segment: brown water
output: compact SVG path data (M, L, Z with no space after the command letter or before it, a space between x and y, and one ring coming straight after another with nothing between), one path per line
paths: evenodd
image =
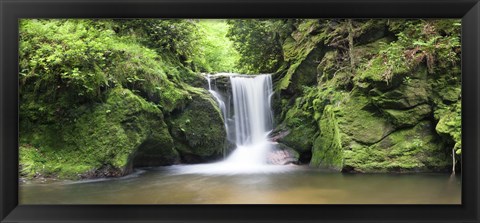
M447 174L351 174L333 173L310 169L306 167L286 167L285 171L270 173L220 175L195 174L181 173L174 167L138 170L132 175L116 179L105 179L90 181L70 181L42 183L38 182L21 183L19 192L21 204L461 204L461 177Z

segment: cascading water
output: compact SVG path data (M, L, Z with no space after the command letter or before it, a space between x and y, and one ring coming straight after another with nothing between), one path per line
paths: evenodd
M273 127L273 115L271 110L272 84L271 75L267 74L257 75L221 74L219 75L229 76L230 80L233 100L233 117L234 121L231 125L229 121L228 107L220 94L212 89L211 76L206 77L208 82L209 90L218 103L225 121L225 126L227 133L234 129L234 137L227 136L235 139L236 149L224 160L220 162L208 164L189 165L172 167L182 173L221 174L254 173L286 171L288 167L276 165L271 165L267 164L267 154L271 150L273 145L268 139L268 135L271 131Z
M212 89L211 82L211 75L207 75L206 79L207 79L209 91L216 100L222 113L222 116L224 120L224 124L227 135L227 139L231 139L230 134L228 122L227 108L225 104L225 101L219 93ZM225 151L223 153L225 156Z
M271 144L267 139L267 135L272 129L272 114L270 106L270 97L272 94L272 83L270 75L258 75L253 77L245 76L231 76L230 80L232 87L235 127L236 142L237 148L225 162L253 165L260 165L266 163L266 156Z

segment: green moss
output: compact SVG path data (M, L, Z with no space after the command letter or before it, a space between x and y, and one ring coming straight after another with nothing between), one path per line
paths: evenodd
M315 61L320 60L323 56L322 47L317 46L325 39L325 35L322 33L318 34L319 24L317 20L303 20L298 26L296 31L291 36L285 40L283 46L284 60L290 64L286 73L275 85L275 90L278 91L285 90L293 83L298 84L292 88L296 90L302 90L300 85L304 84L308 85L314 83L316 80L316 72L314 66Z
M340 130L356 141L368 144L376 143L394 130L393 126L386 118L382 116L380 111L370 103L369 98L359 93L353 92L348 101L344 104L339 105L337 117Z
M437 124L435 130L441 135L450 137L454 142L454 149L460 153L461 153L461 147L462 143L461 138L461 101L459 101L451 107L449 111L444 113Z
M83 175L88 171L92 172L105 166L109 166L123 172L128 172L127 166L136 150L143 144L150 141L158 142L155 150L172 151L173 143L163 119L162 112L154 105L135 95L129 89L115 88L108 93L106 103L96 104L86 108L81 113L62 123L36 125L35 129L30 129L27 133L24 128L20 135L21 141L38 149L38 153L43 157L44 162L34 162L36 166L32 168L39 171L39 175L50 176L55 176L63 178L77 178Z
M319 122L320 128L320 134L315 140L313 145L312 154L312 158L310 164L312 166L328 168L336 169L337 170L341 170L343 166L343 153L342 142L337 122L334 111L332 106L328 105L324 109L322 117Z
M294 74L291 76L290 81L289 90L295 92L302 91L305 86L311 86L316 85L317 81L317 71L316 67L318 63L322 58L325 53L322 48L314 48L308 55L300 64L299 66L295 68Z
M429 104L424 104L423 105L419 105L413 108L405 110L385 109L383 110L386 115L390 118L397 127L413 126L415 125L421 120L427 117L431 114L432 110Z
M304 20L297 26L297 30L292 33L290 38L287 38L284 42L283 48L284 56L285 61L297 61L304 60L316 46L319 43L326 37L316 32L319 28L319 24L318 20Z
M379 142L370 146L356 143L355 146L350 146L349 150L345 152L345 168L350 171L367 172L387 172L432 171L443 171L447 169L450 164L448 154L440 140L433 132L431 123L428 121L423 121L413 127L396 131L386 137Z
M313 101L314 99L306 95L305 98L297 98L295 102L294 106L287 110L283 123L285 127L290 133L279 141L290 147L303 154L310 153L313 143L318 131L318 127L312 113L320 114L321 110L313 107Z
M283 140L288 145L301 140L302 133L306 136L302 146L310 147L310 136L314 135L311 165L317 166L331 165L346 171L375 172L442 171L449 167L447 147L460 148L461 142L453 138L460 138L460 109L454 105L460 101L460 73L458 60L458 50L455 28L450 27L436 20L404 20L400 23L378 22L371 20L353 20L353 47L349 46L347 37L349 33L348 20L320 20L320 26L299 22L303 28L303 33L294 33L284 43L284 54L288 63L284 70L286 75L275 83L281 88L282 110L279 114L287 129L292 130ZM307 79L309 72L300 72L313 51L324 52L308 67L315 66L317 75L317 85L298 89L296 75L305 73ZM325 121L327 106L329 112L333 113L338 133L332 128L323 127L334 125ZM386 33L386 27L402 26L392 31L395 36ZM328 149L341 147L342 155L337 155ZM319 42L314 46L310 45L313 36L319 37ZM310 125L312 121L318 122L316 133ZM335 157L343 157L345 161L342 165ZM431 29L431 25L440 25L439 29ZM436 132L432 126L438 121Z
M303 153L307 152L308 153L310 152L313 145L313 138L314 140L316 133L317 135L317 131L314 125L308 125L304 124L306 125L299 125L301 126L291 128L289 134L279 141L283 143L294 149L299 152Z
M281 78L275 85L275 90L278 91L287 89L291 82L292 75L294 74L297 68L301 63L302 62L297 62L293 64L288 68L287 72L284 77Z
M379 39L369 43L360 45L358 44L355 45L352 50L353 50L352 54L354 58L354 60L358 65L367 64L373 58L378 55L379 52L384 46L392 41L392 39L388 37L383 37Z
M428 102L429 100L430 93L432 89L429 84L425 77L426 71L425 69L421 69L414 73L413 73L411 77L406 77L400 85L394 89L390 89L385 92L379 89L374 89L369 92L371 96L372 102L377 106L386 109L408 109Z
M171 132L176 141L175 147L180 153L183 162L197 162L211 160L222 156L222 153L225 147L226 132L221 114L217 104L205 89L197 89L200 91L193 94L191 101L180 114L176 115L169 119Z
M355 45L361 45L363 46L368 45L371 43L378 43L379 38L380 39L388 39L384 36L386 36L387 25L388 21L387 20L377 19L367 19L369 20L364 20L359 24L354 36L354 39Z
M335 74L339 68L337 65L337 59L339 52L337 51L327 51L324 56L320 62L317 67L318 77L322 80L318 82L325 82L333 78Z
M125 88L129 89L148 100L159 104L164 111L169 112L175 109L182 107L188 99L188 92L183 89L178 85L180 78L180 73L181 69L177 69L175 64L167 59L163 59L167 55L160 56L155 51L137 44L126 42L121 42L115 45L114 50L123 52L116 57L117 62L115 66L109 69L115 75L114 83L119 83ZM187 72L182 72L183 78L188 78L194 75Z
M403 63L399 63L395 66L390 66L386 65L384 59L381 57L375 57L364 66L360 68L356 71L357 74L355 78L357 81L368 82L370 81L375 82L385 82L388 84L393 80L398 78L399 75L403 75L409 72L410 68Z

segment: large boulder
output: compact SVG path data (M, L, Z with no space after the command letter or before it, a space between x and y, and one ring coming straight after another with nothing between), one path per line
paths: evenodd
M386 108L382 108L373 97L369 96L367 91L359 90L354 90L341 102L334 105L328 105L324 108L322 116L318 123L319 125L320 133L313 143L311 166L326 168L347 172L391 172L444 171L451 167L446 146L441 138L435 131L435 125L432 119L432 106L426 103L428 97L419 102L424 104L412 103L413 107L404 108L400 105ZM450 129L456 129L455 124L445 125L443 120L437 126L437 131L447 135ZM398 87L386 90L384 94L397 90L399 95L407 95L398 89L410 89L402 87L407 84L402 84ZM427 86L425 91L430 91L427 85L421 82L420 86ZM445 116L445 119L454 120L449 116ZM447 123L456 123L452 120ZM421 92L422 88L417 90Z
M217 159L223 156L224 151L226 144L226 133L223 119L217 104L210 94L205 90L193 93L192 99L188 105L181 111L177 114L170 117L169 122L171 133L175 141L175 147L179 152L183 162L188 163L196 163L210 161Z
M297 98L293 107L289 108L286 112L286 114L282 124L277 127L277 131L283 133L278 137L277 141L282 143L288 146L297 151L300 155L300 162L304 163L308 163L311 158L311 153L314 139L318 133L318 126L311 113L303 109L305 102L302 98Z
M296 164L300 161L299 160L300 155L296 151L289 147L283 144L279 143L274 143L273 149L267 154L267 163L277 165Z
M63 122L47 123L29 123L26 119L22 122L24 129L29 126L36 126L30 131L21 133L21 142L29 143L20 148L36 148L34 149L21 149L21 162L31 165L24 165L21 171L24 176L31 177L36 175L53 176L64 178L118 176L128 174L134 166L167 165L176 163L179 158L178 154L174 149L173 140L168 132L168 128L164 121L162 111L155 105L136 95L127 89L116 87L106 92L106 101L102 103L90 104L76 108L72 108L71 113Z
M348 147L345 148L343 170L350 172L420 172L445 171L451 168L449 153L444 149L444 145L440 139L435 133L432 123L429 121L423 121L412 127L399 130L387 136L379 142L372 145L367 145L355 142L351 143Z

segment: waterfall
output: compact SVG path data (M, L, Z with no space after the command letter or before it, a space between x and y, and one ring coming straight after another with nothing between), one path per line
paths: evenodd
M281 172L289 170L286 166L272 165L267 164L267 154L271 150L273 145L268 139L268 134L272 131L273 125L273 114L271 108L271 99L273 94L272 87L272 79L270 74L252 75L228 74L223 73L218 75L225 76L229 76L231 87L231 96L233 99L233 103L225 103L227 99L212 87L212 76L206 75L209 91L218 103L225 121L225 127L227 131L227 136L230 141L233 137L236 146L235 150L225 159L220 162L208 164L187 165L174 167L181 173L220 174L227 174L269 172ZM233 115L229 108L233 105Z
M266 161L266 154L270 148L270 143L267 139L268 134L272 129L273 118L270 106L270 100L272 93L272 81L270 75L245 76L241 75L239 76L231 76L230 79L232 89L235 127L236 149L225 162L253 164L264 164Z
M265 140L268 133L272 128L272 114L270 106L270 96L272 93L272 83L270 75L259 75L254 77L232 76L230 78L232 88L235 117L236 139L237 145L251 145Z

